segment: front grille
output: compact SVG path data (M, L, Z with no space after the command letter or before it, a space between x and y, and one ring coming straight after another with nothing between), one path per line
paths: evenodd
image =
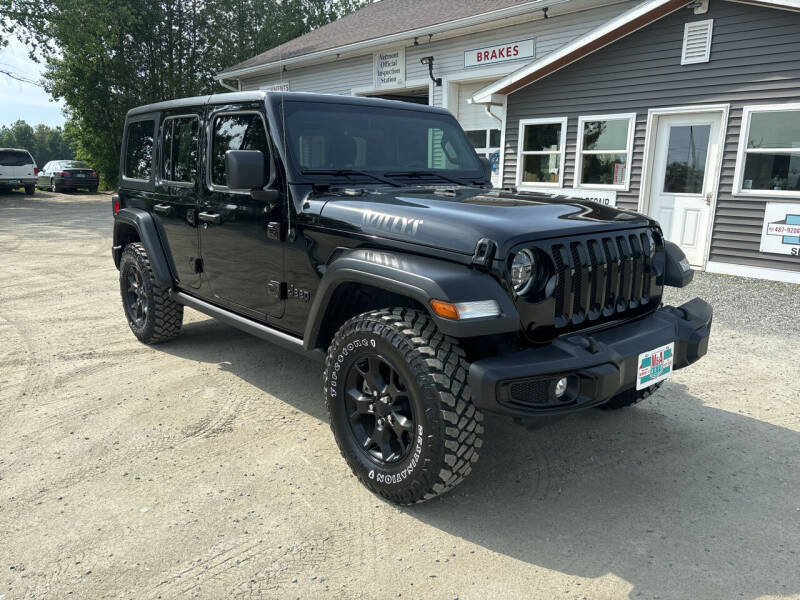
M582 238L566 241L560 240L549 247L556 274L554 327L562 328L599 321L646 306L653 300L661 297L655 269L656 250L663 244L657 232L647 229Z

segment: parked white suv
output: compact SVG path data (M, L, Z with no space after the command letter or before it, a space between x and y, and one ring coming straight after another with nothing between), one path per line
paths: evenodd
M37 181L38 169L34 160L30 153L25 149L0 148L0 192L5 191L10 191L16 188L24 188L27 195L34 195Z

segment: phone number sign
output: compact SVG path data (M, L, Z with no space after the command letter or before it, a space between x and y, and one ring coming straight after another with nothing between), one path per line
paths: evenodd
M793 256L800 257L800 204L771 202L766 205L760 248L761 252L785 254Z

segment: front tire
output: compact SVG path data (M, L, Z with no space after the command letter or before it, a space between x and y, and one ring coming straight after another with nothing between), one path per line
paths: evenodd
M127 245L120 260L120 288L124 310L131 330L141 342L148 344L155 344L171 340L179 335L183 318L183 306L175 302L169 295L169 290L158 285L152 271L146 250L140 242Z
M483 418L472 402L467 382L468 364L463 351L455 340L440 333L426 314L415 310L396 308L365 313L348 320L337 333L329 349L324 370L324 391L332 429L341 453L354 473L367 488L392 502L408 505L433 498L454 488L470 473L482 444Z

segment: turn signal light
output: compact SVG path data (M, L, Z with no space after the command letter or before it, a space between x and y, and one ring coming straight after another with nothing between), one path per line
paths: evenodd
M34 175L38 175L39 171L38 167L34 167Z
M112 201L113 214L115 214L115 215L119 212L121 208L121 204L119 199L115 198Z
M476 301L457 303L453 303L434 299L430 301L430 305L436 315L449 320L465 320L490 317L496 317L500 315L500 308L497 302L493 300Z

